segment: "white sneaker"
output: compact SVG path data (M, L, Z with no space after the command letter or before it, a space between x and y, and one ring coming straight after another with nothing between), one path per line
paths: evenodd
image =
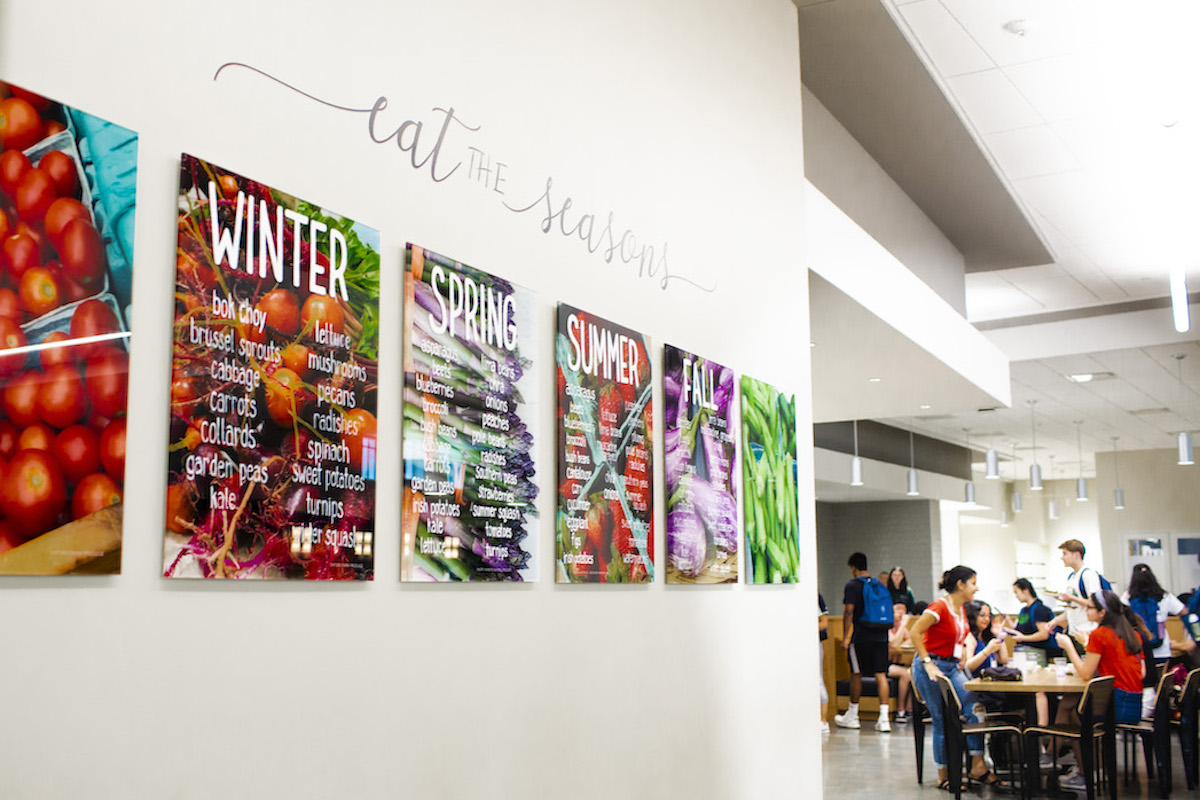
M827 721L822 720L820 724L819 730L821 734L826 734L830 733L830 727Z
M857 715L851 716L848 712L844 714L835 715L834 720L837 726L839 727L851 729L860 729L861 725Z
M894 721L897 724L905 724L909 722L910 718L909 712L905 711L901 711L896 714Z
M1059 787L1063 789L1086 791L1086 781L1084 775L1080 773L1076 773L1059 779Z
M890 733L892 729L889 719L886 717L880 717L875 726L876 731L884 733Z

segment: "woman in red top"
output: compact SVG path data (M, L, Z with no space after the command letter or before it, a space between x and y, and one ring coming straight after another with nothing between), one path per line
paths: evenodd
M1086 609L1089 622L1099 624L1089 635L1086 645L1086 657L1081 659L1067 635L1059 633L1057 641L1071 659L1079 676L1086 680L1096 676L1114 676L1116 716L1118 723L1137 723L1141 716L1142 679L1145 673L1142 638L1138 634L1135 625L1129 618L1133 612L1111 591L1103 590L1092 595L1092 606Z
M977 590L975 570L959 565L944 573L940 587L948 594L930 604L915 623L910 634L917 656L914 666L913 677L919 691L928 704L933 733L933 754L939 777L939 788L948 789L944 725L941 703L937 702L938 695L937 677L944 674L949 678L963 706L963 717L968 722L979 722L974 710L976 702L975 694L964 689L967 678L963 665L966 657L964 644L970 629L963 608L964 604L972 600ZM996 784L1000 781L987 767L983 758L983 741L980 735L967 736L972 763L969 778L983 783Z

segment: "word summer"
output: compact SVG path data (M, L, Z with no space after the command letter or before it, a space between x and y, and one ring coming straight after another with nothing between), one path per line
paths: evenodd
M291 286L300 289L302 270L302 235L306 229L309 248L307 267L309 271L308 292L323 295L337 293L343 301L349 301L345 278L348 256L347 240L340 231L302 213L275 204L275 218L273 227L267 199L258 200L258 234L255 248L256 199L238 190L232 231L221 223L217 206L218 188L210 179L208 189L212 252L217 267L227 261L231 271L238 271L244 230L245 234L245 273L252 275L256 272L256 250L258 276L266 279L269 269L277 283L283 283L285 276L285 253L284 222L285 216L292 227ZM318 249L323 237L325 251Z
M636 340L579 318L576 314L569 314L566 322L567 336L571 349L568 359L568 369L590 375L601 375L604 379L627 385L640 386L639 363L639 348Z
M439 335L453 329L455 320L462 319L462 328L468 341L479 341L512 351L517 343L516 325L511 321L514 316L514 303L512 295L499 292L491 286L482 286L472 279L452 272L448 275L440 265L433 267L429 282L440 310L440 321L430 311L429 318L433 331Z

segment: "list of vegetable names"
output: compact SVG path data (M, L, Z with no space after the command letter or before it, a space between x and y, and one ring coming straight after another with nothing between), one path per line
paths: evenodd
M378 232L184 153L180 177L173 364L164 571L168 577L363 580L373 577L379 274Z
M652 460L653 454L651 373L647 338L638 333L561 303L558 307L556 339L558 446L558 488L556 522L557 582L650 582L654 577Z
M536 516L535 440L529 424L537 418L536 373L538 338L535 325L536 297L532 292L492 275L410 244L406 251L405 293L404 482L402 513L402 581L528 581L537 579L537 537L530 520Z

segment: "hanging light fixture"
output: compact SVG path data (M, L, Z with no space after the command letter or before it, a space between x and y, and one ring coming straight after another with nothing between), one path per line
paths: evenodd
M1059 519L1059 506L1057 498L1055 496L1055 491L1053 483L1055 475L1054 461L1055 455L1049 455L1050 463L1051 496L1047 504L1048 516L1050 520L1055 520Z
M1178 433L1178 465L1193 465L1194 461L1192 437L1190 432L1182 430ZM1181 418L1183 417L1184 399L1184 386L1182 378L1182 360L1187 356L1183 354L1175 354L1174 357L1177 361L1177 366L1180 391L1179 411Z
M1079 476L1076 482L1076 500L1080 502L1086 502L1088 498L1087 484L1083 474L1082 448L1081 441L1081 431L1082 421L1076 421L1077 431L1077 440L1079 460Z
M1118 445L1119 437L1112 437L1113 445L1114 475L1116 486L1114 490L1114 510L1122 510L1125 508L1125 502L1123 490L1120 486L1118 459Z
M969 463L969 473L970 477L964 486L964 498L967 505L974 506L976 503L976 495L975 486L973 480L973 466L970 462L974 459L971 455L970 442L970 434L969 429L963 429L965 437Z
M1017 472L1018 468L1016 452L1017 444L1015 440L1012 444L1013 450L1013 482L1012 501L1011 501L1013 513L1021 513L1023 509L1023 504L1022 497L1017 488Z
M910 429L910 468L908 472L908 479L907 496L919 496L917 472L915 468L915 460L914 437L913 433Z
M1030 467L1030 491L1043 491L1042 472L1040 466L1037 462L1036 429L1034 407L1037 403L1037 399L1032 399L1028 401L1031 409L1031 424L1032 442L1033 462Z
M851 473L850 486L863 486L863 477L862 460L859 456L858 451L858 443L857 420L853 420L853 443L854 453L851 464Z
M985 455L985 463L986 467L985 478L989 480L996 480L1000 478L999 467L999 458L998 451L993 447L989 447Z

